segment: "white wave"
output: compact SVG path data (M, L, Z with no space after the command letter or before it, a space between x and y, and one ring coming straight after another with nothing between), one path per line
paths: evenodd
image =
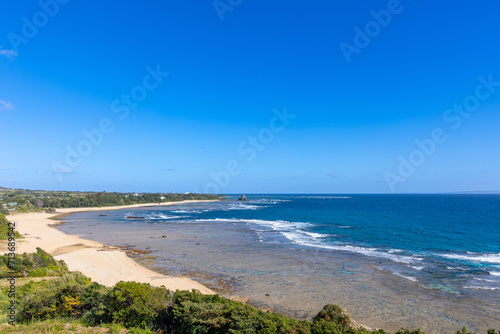
M409 266L412 268L419 271L425 268L425 266Z
M478 262L483 263L493 263L500 264L500 254L479 254L471 255L474 253L469 253L469 255L451 254L438 254L436 255L450 259L452 259L466 261Z
M490 290L500 290L500 287L494 287L478 286L463 286L463 288L472 289Z
M494 276L500 276L500 272L496 272L492 271L488 273L491 275Z
M303 246L356 253L371 257L388 259L398 263L413 264L424 259L420 257L400 255L381 251L376 248L372 248L349 245L345 245L325 244L319 240L329 237L330 235L304 231L301 229L313 226L309 223L305 222L295 222L279 220L273 221L254 219L219 218L213 219L196 219L195 222L234 222L259 225L280 233L293 243ZM264 233L265 231L258 229L257 233ZM259 235L260 240L262 241L261 235ZM395 251L402 252L400 250Z
M396 262L408 264L415 263L423 260L423 258L412 256L407 256L388 253L381 251L376 248L372 248L349 245L342 245L326 244L318 240L329 237L330 235L304 231L300 229L309 227L312 224L303 222L295 222L276 220L278 221L254 220L240 220L247 223L254 223L263 226L269 227L274 231L278 231L289 240L294 243L299 245L332 250L345 251L362 254L366 256L381 258L385 258Z
M284 202L288 202L291 200L279 199L258 199L256 200L248 200L252 203L267 204L275 204Z
M488 282L493 283L500 283L498 280L485 279L485 278L474 277L473 279L475 280Z
M216 218L214 219L195 219L192 221L199 222L220 222L222 221L227 222L240 221L240 220L232 218L228 219Z
M347 229L351 228L351 226L344 225L346 226L337 226L338 228Z
M253 205L247 204L233 204L224 209L225 210L255 210L260 209L266 207L264 206Z
M200 222L235 222L247 224L254 224L270 228L275 231L281 231L294 230L300 227L305 227L310 225L309 223L284 221L280 220L272 221L256 219L250 219L228 218L214 218L212 219L196 219L193 221Z
M424 259L413 256L396 255L388 253L381 251L376 248L360 247L362 246L342 245L326 244L317 242L305 233L300 231L291 231L289 232L281 232L286 238L295 243L304 246L341 251L345 251L353 253L357 253L362 254L366 256L378 258L383 258L391 260L395 262L403 263L407 264L416 263L416 261L421 261Z
M329 236L327 235L318 233L310 232L303 231L303 233L307 234L308 235L314 239L325 238Z
M155 220L159 219L163 219L167 220L168 219L172 219L181 218L181 216L169 215L159 214L157 215L153 215L145 217L146 219ZM186 217L185 215L184 217Z
M175 210L171 212L175 213L191 213L194 211L184 210Z
M466 271L467 269L459 267L451 267L447 266L446 268L449 270L457 270Z
M417 278L410 276L399 273L395 272L397 273L392 273L397 276L414 282L418 282Z

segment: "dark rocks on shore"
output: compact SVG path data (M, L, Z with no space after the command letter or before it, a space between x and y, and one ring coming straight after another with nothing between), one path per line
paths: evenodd
M241 195L241 197L237 200L242 201L247 201L247 199L245 195Z
M130 216L125 217L128 219L145 219L145 217L140 217Z

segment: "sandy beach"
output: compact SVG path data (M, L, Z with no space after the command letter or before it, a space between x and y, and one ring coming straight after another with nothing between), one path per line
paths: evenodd
M135 262L122 251L115 248L111 248L94 241L82 239L77 236L66 234L51 226L57 222L51 218L83 211L103 211L152 206L174 205L184 203L207 202L205 201L189 200L191 201L142 204L122 206L87 208L75 208L57 209L56 214L40 213L34 213L20 214L7 216L10 222L15 222L17 231L25 238L17 240L16 253L36 252L36 248L39 247L51 254L58 260L64 260L70 271L79 271L93 280L107 286L112 286L120 281L134 281L158 286L162 285L171 290L190 290L195 289L206 294L214 294L214 292L197 282L187 277L174 277L162 275L141 266ZM5 246L0 251L6 252Z

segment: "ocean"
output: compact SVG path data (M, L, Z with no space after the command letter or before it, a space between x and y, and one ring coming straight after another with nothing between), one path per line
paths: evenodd
M248 298L254 306L306 319L318 312L324 304L332 302L344 306L354 319L368 326L395 330L401 327L420 328L432 333L455 331L464 325L477 331L500 326L500 195L433 195L359 195L305 195L247 195L248 201L241 202L231 195L226 201L99 212L83 212L72 215L59 228L65 232L104 243L149 250L151 254L134 257L140 263L165 274L190 276L224 295Z

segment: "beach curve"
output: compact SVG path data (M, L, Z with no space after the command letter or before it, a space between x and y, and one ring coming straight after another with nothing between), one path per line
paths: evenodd
M170 290L197 290L204 294L215 294L215 292L201 284L187 277L179 277L167 276L157 273L138 264L122 251L112 247L108 247L96 241L83 239L78 236L64 233L53 227L55 219L75 213L86 211L104 211L151 206L159 206L206 202L211 200L188 200L179 202L151 203L119 206L81 208L69 208L57 209L57 213L26 213L7 216L8 220L15 224L16 229L24 238L16 242L16 253L36 252L37 246L52 255L58 260L64 260L70 271L80 271L94 281L107 286L113 286L120 281L132 281L151 284L153 286L164 286ZM3 248L2 252L7 251Z

